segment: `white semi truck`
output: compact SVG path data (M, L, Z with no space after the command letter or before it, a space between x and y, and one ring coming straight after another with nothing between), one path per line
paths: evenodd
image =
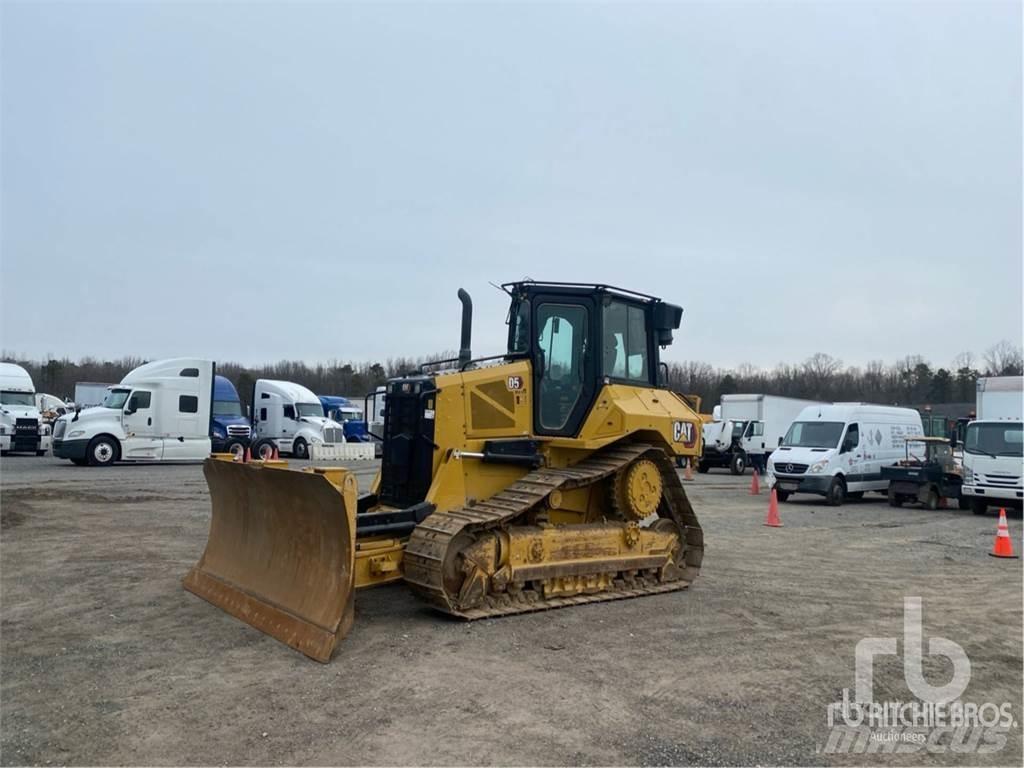
M960 494L968 499L975 514L984 514L989 506L1021 508L1024 498L1024 433L1022 427L1024 412L1024 376L1002 376L977 379L976 418L967 425L963 444L963 483Z
M7 455L12 452L34 453L38 456L44 455L50 448L51 441L50 426L44 422L36 404L34 383L26 370L21 366L11 363L0 363L0 454Z
M288 381L260 379L255 382L252 401L253 442L252 449L253 455L260 458L269 458L276 447L279 454L288 454L301 459L309 458L311 444L345 444L344 425L324 416L323 406L318 396L304 386Z
M720 406L714 409L716 420L705 425L703 431L704 449L698 468L703 473L714 467L728 467L733 474L741 475L749 464L756 462L765 468L768 458L778 445L797 416L808 406L823 404L816 401L760 394L722 395Z
M129 372L119 384L109 387L102 405L59 417L54 426L54 456L68 459L78 465L107 466L119 461L155 461L188 462L201 461L211 454L210 436L215 368L213 361L188 358L177 358L147 363Z

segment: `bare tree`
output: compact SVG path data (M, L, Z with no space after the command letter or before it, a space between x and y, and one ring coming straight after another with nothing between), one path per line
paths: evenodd
M992 376L1017 375L1024 373L1024 355L1020 346L1004 339L987 349L984 355L984 360L987 367L987 373Z

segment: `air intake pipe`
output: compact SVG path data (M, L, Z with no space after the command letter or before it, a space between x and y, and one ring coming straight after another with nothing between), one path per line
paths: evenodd
M471 345L472 323L472 301L468 292L461 288L458 289L458 297L462 303L461 335L459 355L459 362L460 366L464 365L472 359Z

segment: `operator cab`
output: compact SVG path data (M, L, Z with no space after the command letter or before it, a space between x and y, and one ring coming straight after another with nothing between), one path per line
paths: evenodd
M599 284L558 283L526 281L502 285L511 297L507 357L513 359L531 359L535 397L534 428L537 435L572 436L577 434L602 386L608 383L644 387L661 387L659 350L672 343L672 332L680 327L682 308L648 295Z

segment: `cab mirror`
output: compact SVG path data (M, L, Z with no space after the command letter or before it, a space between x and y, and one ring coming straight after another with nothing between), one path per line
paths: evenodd
M778 439L777 443L780 447L783 443L784 437L780 436Z
M137 410L137 405L135 401L131 400L128 404L124 411L126 415L130 415L134 414Z

